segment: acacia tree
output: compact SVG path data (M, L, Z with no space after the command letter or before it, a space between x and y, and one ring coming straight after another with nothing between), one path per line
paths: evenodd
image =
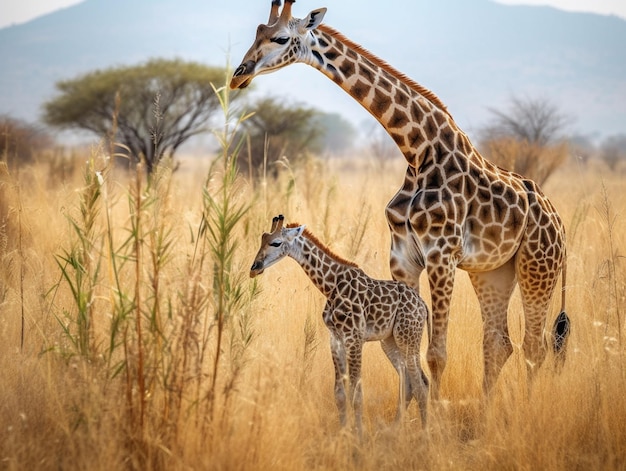
M320 139L323 133L320 125L314 119L320 114L317 110L297 105L292 107L270 96L257 101L250 108L254 113L242 124L250 137L249 161L247 164L255 174L262 171L264 162L272 164L284 156L288 156L292 161L296 161L307 152L317 152L321 150L321 144ZM246 166L245 162L240 161L240 166Z
M481 148L489 159L502 167L512 170L541 184L564 162L567 156L567 146L562 137L563 132L569 122L568 118L549 100L513 97L506 111L491 109L492 119L481 131Z
M149 174L162 157L172 157L178 148L191 137L207 131L207 121L220 105L213 84L224 84L226 71L222 68L210 67L197 63L178 60L155 59L137 66L118 67L91 72L77 78L57 83L58 96L45 104L43 119L47 124L61 128L88 130L100 136L109 136L127 147L132 161L144 159Z

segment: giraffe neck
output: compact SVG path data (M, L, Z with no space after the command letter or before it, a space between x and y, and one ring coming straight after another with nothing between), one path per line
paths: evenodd
M388 133L394 140L410 165L417 168L421 163L420 159L428 145L435 143L444 129L454 134L458 132L457 126L443 103L432 93L369 52L326 25L320 25L311 35L310 50L305 62L319 70L335 82L358 102L383 125Z
M326 297L330 297L336 286L338 281L348 272L357 269L356 265L340 258L325 247L313 236L306 229L302 237L297 238L291 245L288 252L288 256L298 262L313 283Z

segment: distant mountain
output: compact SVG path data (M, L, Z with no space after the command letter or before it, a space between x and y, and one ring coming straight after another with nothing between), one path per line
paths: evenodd
M329 0L313 2L302 0L294 5L294 15L303 16L313 8L325 5L329 9L324 21L342 32L440 96L460 125L470 133L481 126L489 116L489 108L504 108L511 96L547 97L574 120L572 132L607 135L626 132L626 21L618 17L566 12L547 7L501 5L488 0L397 0L392 3L373 4L355 0ZM54 96L56 82L98 68L139 63L154 57L178 57L214 65L226 65L227 56L235 67L251 43L258 23L266 21L270 0L87 0L81 3L20 25L0 29L0 112L31 121L38 119L42 103ZM255 80L257 94L283 95L330 112L338 112L358 125L370 116L328 79L307 66L296 66Z

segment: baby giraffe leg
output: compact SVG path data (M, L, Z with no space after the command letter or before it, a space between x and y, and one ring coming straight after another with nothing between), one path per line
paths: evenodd
M412 384L407 369L397 345L393 337L389 337L382 340L381 345L384 352L398 373L399 379L399 393L396 417L396 421L400 421L406 408L407 408L412 398L413 390Z
M423 328L428 315L426 306L419 299L416 306L411 303L407 303L407 307L412 307L398 312L394 326L393 333L394 342L397 350L397 354L400 358L399 363L403 365L406 370L407 381L410 385L407 389L413 395L406 398L406 405L414 396L419 406L422 425L426 426L429 382L421 366L420 347Z
M361 379L362 349L362 343L357 339L350 339L345 345L347 357L349 380L349 397L354 413L354 418L356 430L359 437L362 437L362 405L363 397Z
M420 360L419 351L411 353L407 359L407 367L408 375L412 384L412 388L414 396L419 406L422 425L425 428L427 421L427 409L429 382L421 367Z
M331 333L330 340L331 351L335 372L335 384L334 389L335 399L339 415L340 423L342 427L345 427L347 422L346 401L345 383L347 378L347 367L345 350L340 340L336 338L336 336Z

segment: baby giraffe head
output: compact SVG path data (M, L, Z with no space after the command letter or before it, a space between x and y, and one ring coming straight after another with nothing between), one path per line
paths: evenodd
M288 255L294 240L301 235L305 228L305 226L283 228L284 218L283 214L273 218L272 225L270 233L263 233L261 240L261 244L250 270L250 277L253 278L258 275L262 274L265 269L274 264Z

